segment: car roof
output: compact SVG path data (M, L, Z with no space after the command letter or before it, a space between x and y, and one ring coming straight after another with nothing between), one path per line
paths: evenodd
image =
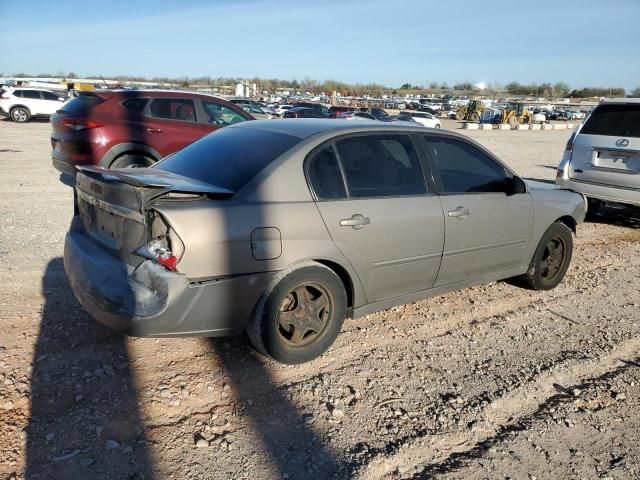
M395 125L391 123L386 123L375 120L356 122L347 122L343 120L335 119L279 119L275 120L261 120L237 123L224 128L243 128L256 129L289 135L303 139L319 134L335 132L346 133L404 131L404 132L427 131L427 128L404 125ZM453 132L447 132L454 136L466 139L463 135Z

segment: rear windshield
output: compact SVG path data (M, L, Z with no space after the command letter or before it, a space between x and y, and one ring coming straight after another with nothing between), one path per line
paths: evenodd
M579 133L584 134L640 138L640 104L606 104L596 107Z
M192 178L234 191L236 191L270 163L302 139L284 134L248 128L223 128L191 144L166 158L152 167Z
M104 100L103 98L97 95L90 94L88 95L83 95L75 98L62 106L59 110L60 111L76 116L80 116L85 114L95 106L103 102Z

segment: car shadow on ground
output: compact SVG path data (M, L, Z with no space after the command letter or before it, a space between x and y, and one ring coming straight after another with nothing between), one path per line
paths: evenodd
M322 437L314 428L315 418L302 407L295 405L285 389L276 385L270 367L273 362L253 351L246 336L227 339L210 338L206 339L215 356L221 362L237 401L243 410L262 445L255 447L256 451L267 457L278 474L277 478L304 478L333 479L344 478L340 468L340 463Z
M613 204L607 204L598 209L596 212L588 212L585 221L589 223L606 224L635 229L640 229L640 208L627 207Z
M31 409L27 429L26 478L55 479L153 479L154 475L138 407L138 398L124 336L113 333L90 318L75 299L70 289L61 258L54 258L46 267L42 282L42 290L45 301L34 355L31 379Z

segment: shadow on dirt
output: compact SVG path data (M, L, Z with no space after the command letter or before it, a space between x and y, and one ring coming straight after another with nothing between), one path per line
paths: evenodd
M606 204L594 212L588 212L585 222L612 225L629 228L638 229L640 228L640 208L627 207L611 204Z
M124 337L113 333L90 318L75 299L68 284L61 258L55 258L47 265L42 282L42 289L45 300L34 356L31 385L31 409L27 433L27 453L26 478L55 479L153 479L154 475L138 407L138 397Z
M238 403L244 409L243 414L247 417L261 444L255 446L256 451L268 457L279 474L278 478L311 478L323 479L342 478L338 463L321 437L314 431L313 424L315 418L304 413L304 408L294 404L284 391L276 386L269 365L270 361L252 351L248 340L245 336L231 339L206 339L211 349L220 360L228 377Z

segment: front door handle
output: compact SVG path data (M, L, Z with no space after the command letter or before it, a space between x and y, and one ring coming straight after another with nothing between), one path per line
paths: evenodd
M464 218L470 215L470 210L462 206L458 206L456 209L448 211L448 216L451 217Z
M350 226L357 230L362 229L366 225L371 224L371 219L360 214L354 214L351 218L347 219L340 220L340 226Z
M150 133L162 133L163 131L162 129L158 128L146 128L146 131Z

